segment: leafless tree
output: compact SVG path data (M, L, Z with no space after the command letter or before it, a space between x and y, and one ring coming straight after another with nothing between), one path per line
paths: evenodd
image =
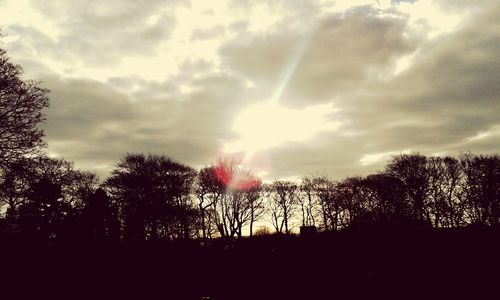
M462 199L460 197L460 185L462 177L462 173L460 169L460 164L457 159L450 157L432 157L428 159L429 185L429 207L434 227L455 227L461 225L463 221Z
M298 190L298 185L292 182L286 181L276 180L269 186L271 191L269 199L269 208L271 213L272 221L274 227L278 233L282 233L289 234L291 231L291 221L296 209Z
M40 148L44 145L42 138L44 134L42 129L37 126L42 122L46 120L42 110L49 106L48 90L41 87L39 82L30 80L24 80L22 77L22 68L18 65L11 63L4 49L0 49L0 167L5 167L5 164L12 161L27 155L38 153Z
M212 217L216 213L210 210L222 197L225 192L225 187L221 181L217 177L214 167L210 167L205 167L199 171L196 186L196 192L198 200L198 206L200 214L200 218L202 234L203 239L206 240L210 236L211 238L213 232L210 228L213 222Z
M252 232L254 223L262 216L264 209L262 202L261 191L261 182L248 170L242 169L239 165L239 161L232 159L223 159L221 157L215 165L202 169L199 174L197 188L198 205L200 210L202 232L204 239L211 235L208 230L215 225L221 237L242 237L243 233L243 227L250 224L250 232Z
M246 197L246 201L250 210L249 233L250 237L253 236L253 229L255 222L261 219L265 214L267 210L265 203L265 190L262 184L258 184L245 191L244 196Z
M467 153L460 156L460 162L464 178L462 186L462 196L464 203L464 209L465 217L469 223L477 223L487 225L495 225L499 223L500 219L500 157L497 155L474 155Z
M314 178L304 178L300 186L300 193L298 197L298 202L300 206L301 212L302 226L316 226L317 204L317 193Z

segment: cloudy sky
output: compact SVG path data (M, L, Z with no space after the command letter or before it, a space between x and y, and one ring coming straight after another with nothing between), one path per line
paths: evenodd
M49 155L73 160L77 167L96 172L104 177L125 152L143 152L162 153L197 168L213 163L218 156L239 156L243 164L265 179L286 178L326 174L334 178L366 174L382 168L389 157L396 153L417 151L429 155L457 154L468 150L479 153L499 153L500 144L500 1L451 0L353 1L236 0L232 1L134 0L87 1L73 0L0 0L0 25L3 33L2 44L14 62L22 65L28 78L41 80L51 91L46 126Z

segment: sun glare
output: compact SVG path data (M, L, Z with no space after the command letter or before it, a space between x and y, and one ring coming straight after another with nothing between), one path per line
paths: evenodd
M339 126L338 122L333 122L328 120L327 116L335 111L332 104L312 106L302 110L283 107L276 103L271 103L265 102L251 107L238 116L232 129L239 134L241 139L225 144L225 151L230 152L246 151L251 152L272 148L290 142L303 142L310 138L315 134L322 130L333 130Z

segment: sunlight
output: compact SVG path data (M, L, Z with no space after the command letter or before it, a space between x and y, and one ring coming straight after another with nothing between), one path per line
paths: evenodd
M476 135L466 138L465 142L466 141L468 143L480 141L490 137L500 135L500 125L498 125L491 127L489 130L485 131L478 132Z
M339 126L339 122L333 122L328 120L328 115L335 111L334 107L330 104L313 106L302 109L294 109L281 106L275 103L269 103L265 102L251 107L238 116L232 129L239 134L241 138L234 142L227 143L225 146L225 151L230 152L246 151L253 152L270 148L290 142L301 142L305 141L321 130L334 130Z
M326 116L334 111L333 106L330 104L308 107L303 110L287 108L278 104L279 100L300 62L318 28L318 24L315 24L303 37L300 41L292 54L288 63L283 70L277 85L272 95L266 102L262 102L250 107L237 117L232 129L240 135L240 140L224 144L224 151L229 152L233 152L246 151L243 162L245 165L256 151L271 148L289 142L301 142L306 140L320 130L335 129L339 124L326 121Z
M404 149L406 150L398 151L391 151L378 153L370 154L365 154L360 160L361 165L366 166L385 161L389 160L392 156L400 154L409 154L411 153L411 149Z

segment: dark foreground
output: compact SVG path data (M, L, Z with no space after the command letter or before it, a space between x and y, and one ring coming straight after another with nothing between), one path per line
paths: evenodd
M69 242L48 246L43 246L17 241L2 241L1 295L11 295L2 299L24 298L29 294L38 298L45 296L58 296L63 298L112 299L124 298L131 299L350 299L354 298L371 299L395 298L440 299L462 298L479 299L483 298L500 299L500 231L489 228L467 228L451 230L368 230L318 234L312 237L284 236L268 236L231 242L215 241L212 245L201 246L195 241L164 243L117 244Z

